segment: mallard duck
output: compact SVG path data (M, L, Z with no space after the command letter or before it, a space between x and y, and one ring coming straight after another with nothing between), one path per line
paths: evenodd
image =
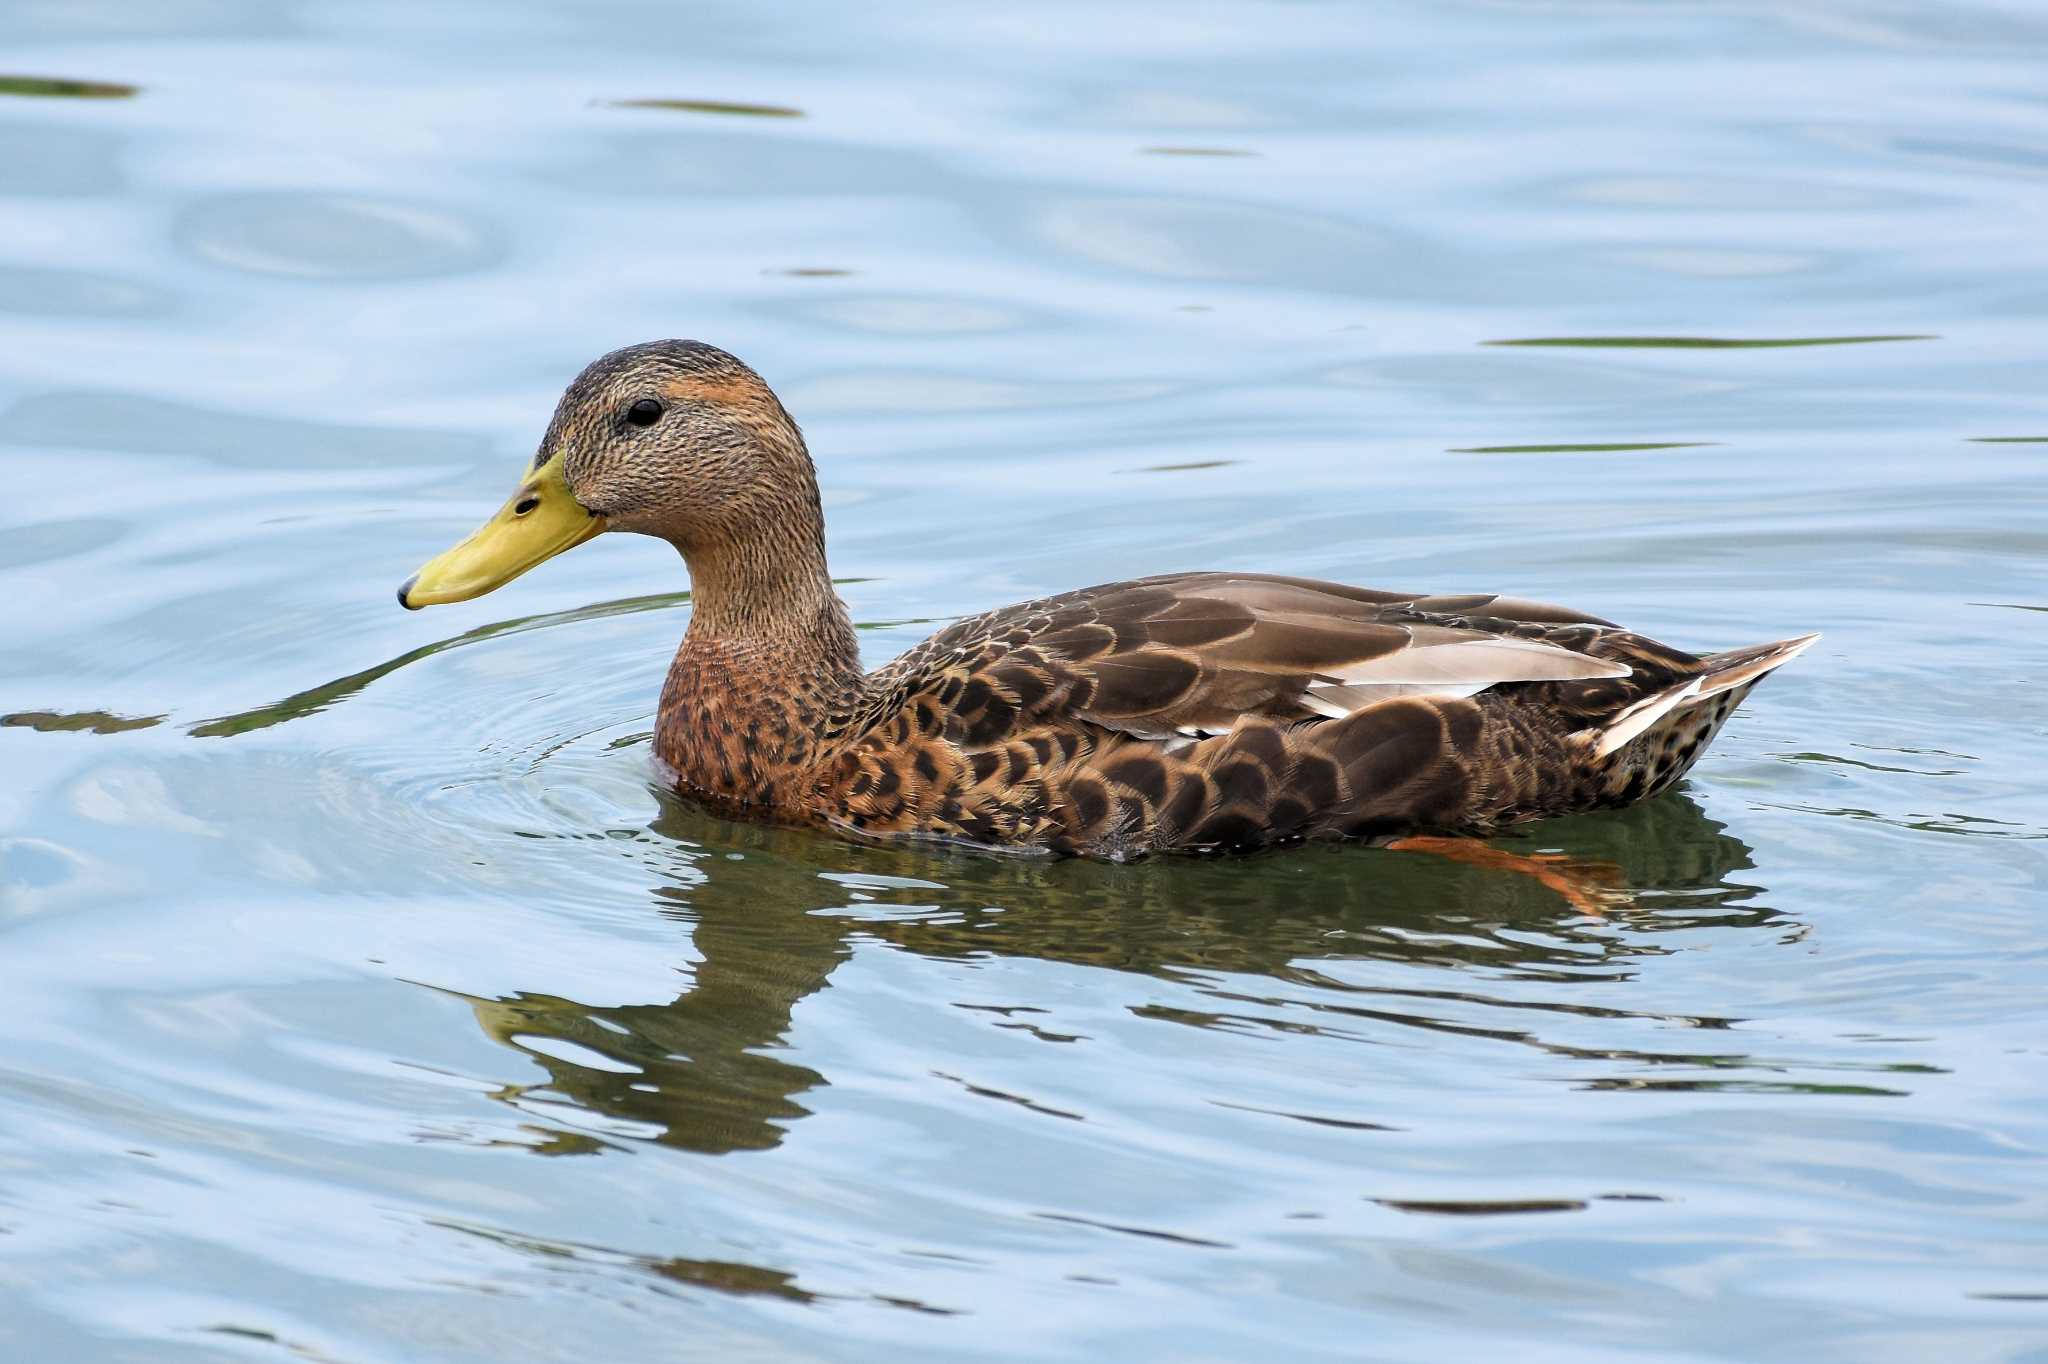
M798 428L764 380L734 356L698 341L664 340L624 348L596 360L570 384L516 493L476 534L424 565L397 593L406 608L472 599L606 530L651 534L679 548L693 584L693 613L660 697L653 752L681 793L737 817L828 826L859 837L922 837L1116 858L1173 850L1242 850L1309 839L1481 833L1542 816L1633 804L1681 778L1749 689L1818 636L1695 656L1581 612L1507 596L1374 590L1281 575L1189 571L1101 585L1003 607L951 625L875 672L862 671L854 628L829 579L815 469Z

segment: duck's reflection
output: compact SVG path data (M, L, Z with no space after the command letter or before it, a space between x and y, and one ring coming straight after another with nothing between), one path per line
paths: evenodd
M931 956L1007 955L1178 978L1222 973L1379 996L1343 1012L1430 1027L1397 999L1473 998L1457 975L1429 971L1412 986L1342 986L1327 971L1359 961L1512 972L1517 981L1572 983L1615 976L1664 951L1669 933L1706 924L1792 927L1776 912L1750 903L1756 889L1732 879L1753 865L1749 849L1681 793L1623 812L1547 823L1525 845L1609 865L1627 889L1631 907L1604 918L1583 915L1528 878L1409 854L1336 846L1233 859L1164 858L1127 866L836 843L817 834L731 824L665 798L651 830L678 861L678 876L655 890L659 910L690 923L699 959L690 988L668 1003L599 1007L541 994L472 1002L484 1031L546 1067L549 1080L517 1091L522 1108L565 1103L612 1125L688 1150L715 1153L770 1148L805 1110L800 1096L828 1078L781 1055L797 1003L822 988L861 939ZM560 1153L599 1149L600 1139L561 1132L537 1149ZM1540 1007L1579 1012L1565 987ZM1709 1029L1726 1021L1701 1016L1684 1021Z

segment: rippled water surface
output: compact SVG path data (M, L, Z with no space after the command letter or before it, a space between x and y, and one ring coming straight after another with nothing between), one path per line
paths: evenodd
M2033 3L1460 3L814 7L21 1L0 25L0 997L0 1355L33 1361L1224 1360L2048 1361L2048 752L2048 237L2048 11ZM681 334L751 359L804 423L820 465L836 572L877 664L953 616L1059 588L1174 568L1233 567L1561 600L1701 649L1825 630L1823 644L1759 690L1682 790L1629 812L1538 825L1499 848L1560 856L1611 903L1600 916L1511 871L1358 848L1117 866L852 846L721 822L661 794L648 764L654 692L690 609L682 567L656 543L610 536L477 603L409 616L390 600L401 577L498 503L568 377L604 348Z

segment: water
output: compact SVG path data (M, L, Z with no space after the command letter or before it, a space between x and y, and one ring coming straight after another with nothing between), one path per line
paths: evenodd
M1176 5L972 7L135 3L9 5L0 74L99 85L0 84L0 887L0 1355L33 1361L863 1359L2048 1360L2048 953L2042 948L2048 415L2041 222L2048 219L2048 12L2030 3ZM390 600L403 575L497 505L575 369L610 346L668 334L712 339L755 363L804 423L820 462L836 571L877 663L957 614L1082 583L1188 566L1554 598L1700 648L1827 632L1750 700L1682 791L1631 812L1548 823L1501 846L1573 857L1627 892L1605 918L1580 913L1526 876L1356 848L1118 867L869 848L718 822L653 789L646 743L658 681L689 612L682 569L660 545L610 536L477 603L410 616Z

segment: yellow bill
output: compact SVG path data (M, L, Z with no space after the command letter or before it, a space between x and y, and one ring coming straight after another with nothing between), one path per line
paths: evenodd
M428 562L397 591L399 603L409 609L472 599L498 588L536 565L605 531L605 518L582 507L569 492L563 473L564 458L557 454L530 475L503 508L466 539Z

